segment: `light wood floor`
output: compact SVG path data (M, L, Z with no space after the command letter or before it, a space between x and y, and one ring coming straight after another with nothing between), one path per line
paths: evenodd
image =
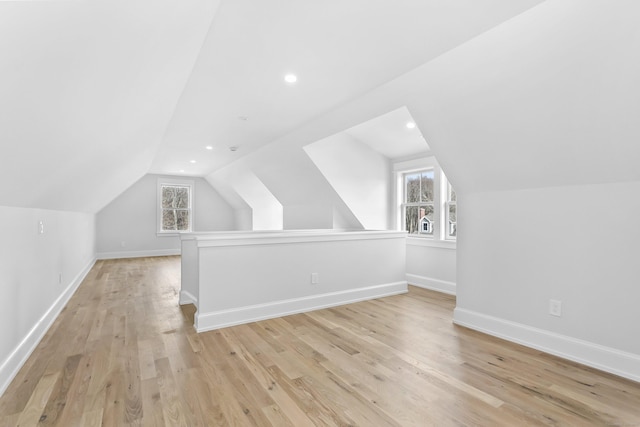
M640 385L453 325L454 298L412 287L408 294L198 334L192 328L193 307L178 308L179 257L163 257L128 260L99 261L0 401L0 426L115 426L327 426L451 426L597 425L640 426Z

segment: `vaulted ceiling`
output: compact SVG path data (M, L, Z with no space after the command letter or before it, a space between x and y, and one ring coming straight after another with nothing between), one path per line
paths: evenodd
M126 1L0 1L0 135L2 147L0 201L1 205L95 212L147 172L195 63L217 7L217 3L209 0L178 1L168 0L134 0Z
M433 59L538 4L541 0L471 0L325 1L190 0L0 1L0 175L4 183L0 188L0 205L95 212L147 172L205 176L298 128L304 124ZM282 76L290 71L299 75L296 85L285 85Z
M640 5L635 1L521 0L484 0L312 1L201 0L0 1L0 205L95 212L148 172L218 177L239 172L233 165L263 168L256 172L265 182L270 179L262 160L279 161L278 150L259 158L263 146L305 145L344 131L382 153L377 136L393 133L386 115L403 110L415 120L422 135L461 192L480 191L640 179L639 85L640 61L638 57ZM296 73L297 84L283 82L285 73ZM280 190L282 200L295 194Z
M185 172L205 175L282 136L312 119L442 54L521 12L540 1L524 0L513 1L495 0L471 1L397 0L392 2L363 0L337 1L273 1L236 0L221 2L188 83L177 106L152 167L152 172L173 173ZM282 78L288 73L296 74L299 81L294 85L286 84ZM203 151L205 146L214 147L209 154ZM228 147L239 147L236 152L229 151Z

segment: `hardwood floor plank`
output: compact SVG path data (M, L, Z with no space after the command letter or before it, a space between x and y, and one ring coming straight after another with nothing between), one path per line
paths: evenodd
M51 394L58 379L59 374L46 374L40 379L29 400L22 411L17 423L17 426L30 426L35 425L39 422L50 395Z
M191 421L192 416L187 411L177 390L176 382L174 378L174 373L171 368L169 359L164 359L156 360L156 368L158 375L160 389L160 393L162 400L162 407L165 425L172 426L188 427L194 424Z
M202 374L200 369L189 369L185 397L187 403L197 419L197 425L206 426L218 426L220 427L228 425L219 404L213 400L210 385L200 379Z
M78 367L72 382L66 394L66 403L60 413L57 425L63 426L70 425L76 425L84 412L84 406L87 393L91 378L91 373L93 369L93 360L94 354L82 355L78 363Z
M139 360L139 367L141 380L145 380L157 377L157 374L155 368L155 361L152 344L149 340L143 340L139 342L138 350Z
M103 425L102 422L103 409L98 409L100 410L96 410L83 413L82 418L80 424L84 427L100 427Z
M151 378L142 381L141 387L143 411L143 426L150 426L161 427L165 426L164 417L160 392L160 388L156 378Z
M336 408L312 387L301 378L291 379L275 365L268 368L278 385L284 389L286 393L290 395L304 411L311 420L318 425L334 426L353 425L353 421L345 416L341 411Z
M269 419L273 421L275 409L284 410L287 415L287 422L293 422L296 427L312 427L313 423L291 397L279 387L276 379L272 376L264 365L255 357L256 353L260 351L259 348L254 346L255 342L248 342L243 340L244 333L237 333L235 329L229 331L228 340L232 340L239 350L238 352L239 356L249 368L258 384L260 384L269 394L276 405L269 405L263 408ZM241 332L247 329L240 329Z
M291 422L285 414L281 411L279 406L275 405L270 405L261 409L269 421L271 425L277 426L288 427L297 427L298 425Z
M34 425L71 426L260 426L421 426L640 426L640 384L452 324L455 297L413 287L406 294L284 317L198 334L193 328L194 305L179 307L180 257L99 260L0 399L0 426Z
M65 408L68 394L74 379L82 356L78 354L67 358L67 361L49 398L46 406L43 411L39 425L47 425L51 426L56 425L61 412Z

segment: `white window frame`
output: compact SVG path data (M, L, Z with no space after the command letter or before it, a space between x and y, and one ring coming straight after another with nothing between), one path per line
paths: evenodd
M444 174L442 172L442 179L444 199L443 214L442 232L442 236L443 240L455 241L457 237L457 200L455 201L450 200L452 186ZM449 222L450 206L456 206L456 235L454 236L450 235L449 230Z
M191 232L194 230L195 222L194 208L195 204L195 181L193 180L174 178L158 178L157 183L157 198L156 202L157 218L157 236L176 236L184 232ZM162 230L162 186L172 186L187 187L189 190L189 230L182 231L170 230Z
M447 189L449 184L434 156L431 156L404 161L398 162L393 164L393 169L395 182L394 193L395 204L394 211L394 222L397 230L406 230L405 217L403 208L405 197L405 189L404 176L409 173L414 173L431 169L434 171L434 215L432 223L433 230L433 234L412 234L408 235L408 244L423 246L432 246L455 249L456 243L456 237L451 237L447 238L448 233L445 227L448 215L448 194Z

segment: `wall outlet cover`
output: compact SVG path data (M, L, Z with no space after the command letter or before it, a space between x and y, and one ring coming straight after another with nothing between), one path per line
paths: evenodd
M562 302L558 300L550 300L549 303L549 314L555 316L560 317L562 314Z

